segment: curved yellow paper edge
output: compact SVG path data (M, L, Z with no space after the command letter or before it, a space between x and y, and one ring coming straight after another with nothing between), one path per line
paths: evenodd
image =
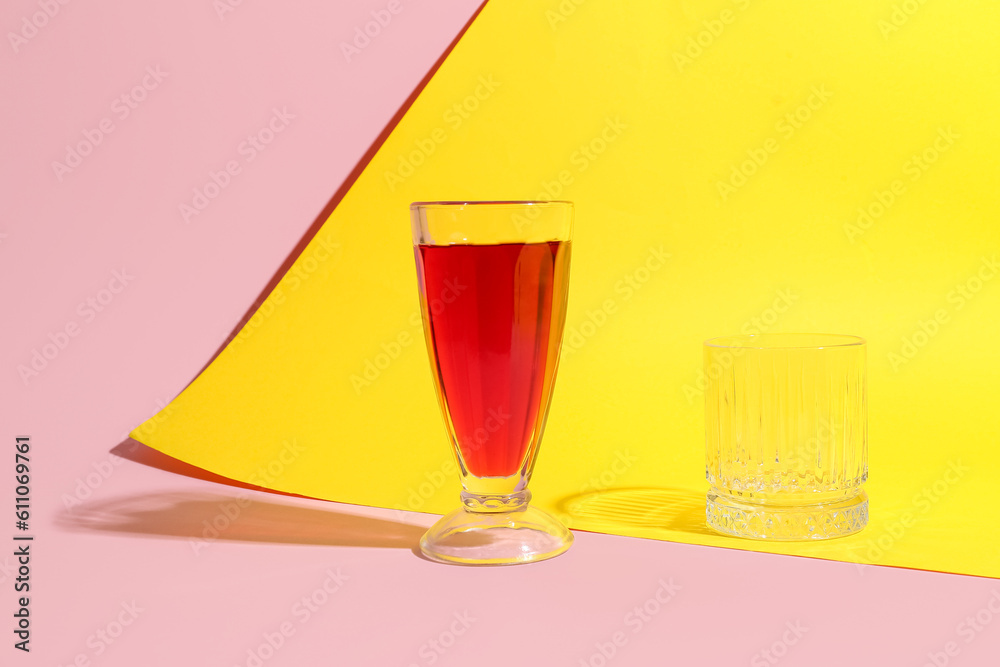
M532 485L535 501L579 529L847 561L890 565L1000 577L1000 507L993 497L1000 471L997 383L1000 360L999 200L994 196L1000 135L996 130L998 56L989 2L927 3L912 15L858 0L827 7L787 0L734 0L713 9L681 9L674 3L489 3L316 237L239 336L168 408L136 429L132 437L174 457L222 475L274 489L353 503L441 513L457 506L458 480L433 391L420 322L407 207L412 200L565 198L578 204L567 333L551 414ZM752 330L842 332L869 339L870 525L856 536L821 543L764 543L722 537L705 528L701 341L712 336Z

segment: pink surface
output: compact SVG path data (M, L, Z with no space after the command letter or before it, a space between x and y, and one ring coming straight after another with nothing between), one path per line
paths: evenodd
M954 665L993 665L1000 650L1000 583L995 580L728 550L578 532L576 545L563 557L529 566L482 568L446 566L423 560L413 553L419 534L437 517L330 503L235 488L189 478L124 461L89 501L40 528L37 605L37 643L48 664L68 665L81 653L98 665L176 665L197 654L197 665L254 665L251 650L267 665L581 665L769 665L768 655L786 665L921 665L954 643ZM104 653L97 631L116 622L124 607L133 603L143 610ZM68 436L54 429L39 439L39 450ZM280 646L273 654L266 647L267 637ZM978 616L980 631L966 619ZM602 663L602 651L614 657Z
M181 474L189 471L122 441L126 432L179 392L215 352L427 71L475 10L479 0L400 4L390 23L350 62L339 47L389 2L318 3L223 0L158 4L15 0L0 8L3 31L31 35L0 47L3 215L0 219L2 330L0 510L0 609L5 620L0 664L91 665L637 665L660 664L752 665L935 664L988 665L1000 654L1000 581L870 567L580 533L571 552L555 560L526 567L483 569L438 566L414 555L415 540L434 517L341 505L250 490ZM31 653L14 650L13 441L18 434L32 437ZM100 142L68 174L51 163L65 161L66 145L89 140L104 123ZM212 171L226 187L189 221L179 209L212 182ZM276 136L250 160L242 142L270 126ZM43 6L59 10L34 32L23 27ZM120 98L145 81L134 109ZM38 374L21 375L39 353ZM219 174L231 160L238 165L228 180Z

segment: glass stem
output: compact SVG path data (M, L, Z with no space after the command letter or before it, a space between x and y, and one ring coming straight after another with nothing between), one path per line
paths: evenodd
M463 490L461 494L462 503L466 511L472 512L483 513L511 512L525 509L532 498L529 490L525 489L521 491L506 495L492 494L475 494Z

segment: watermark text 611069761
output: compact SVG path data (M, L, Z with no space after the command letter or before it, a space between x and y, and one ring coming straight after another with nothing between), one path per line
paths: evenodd
M30 652L31 628L31 561L33 536L27 533L31 516L31 441L29 436L19 436L15 438L13 460L14 464L15 500L14 514L15 518L14 528L18 531L13 538L13 552L17 562L17 575L13 588L16 593L13 632L16 638L14 647L25 652Z

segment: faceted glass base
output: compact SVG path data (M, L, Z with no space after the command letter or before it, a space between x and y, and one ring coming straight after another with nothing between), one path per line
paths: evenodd
M573 542L573 534L556 519L544 511L524 504L521 509L513 511L477 512L463 508L447 514L429 529L420 540L420 549L427 558L443 562L476 565L504 565L534 562L558 556L567 550Z
M708 493L706 516L708 526L721 533L739 537L770 540L814 540L841 537L858 532L864 528L868 520L868 502L866 494L862 491L851 499L831 503L812 505L780 505L752 503L721 494L713 489Z

